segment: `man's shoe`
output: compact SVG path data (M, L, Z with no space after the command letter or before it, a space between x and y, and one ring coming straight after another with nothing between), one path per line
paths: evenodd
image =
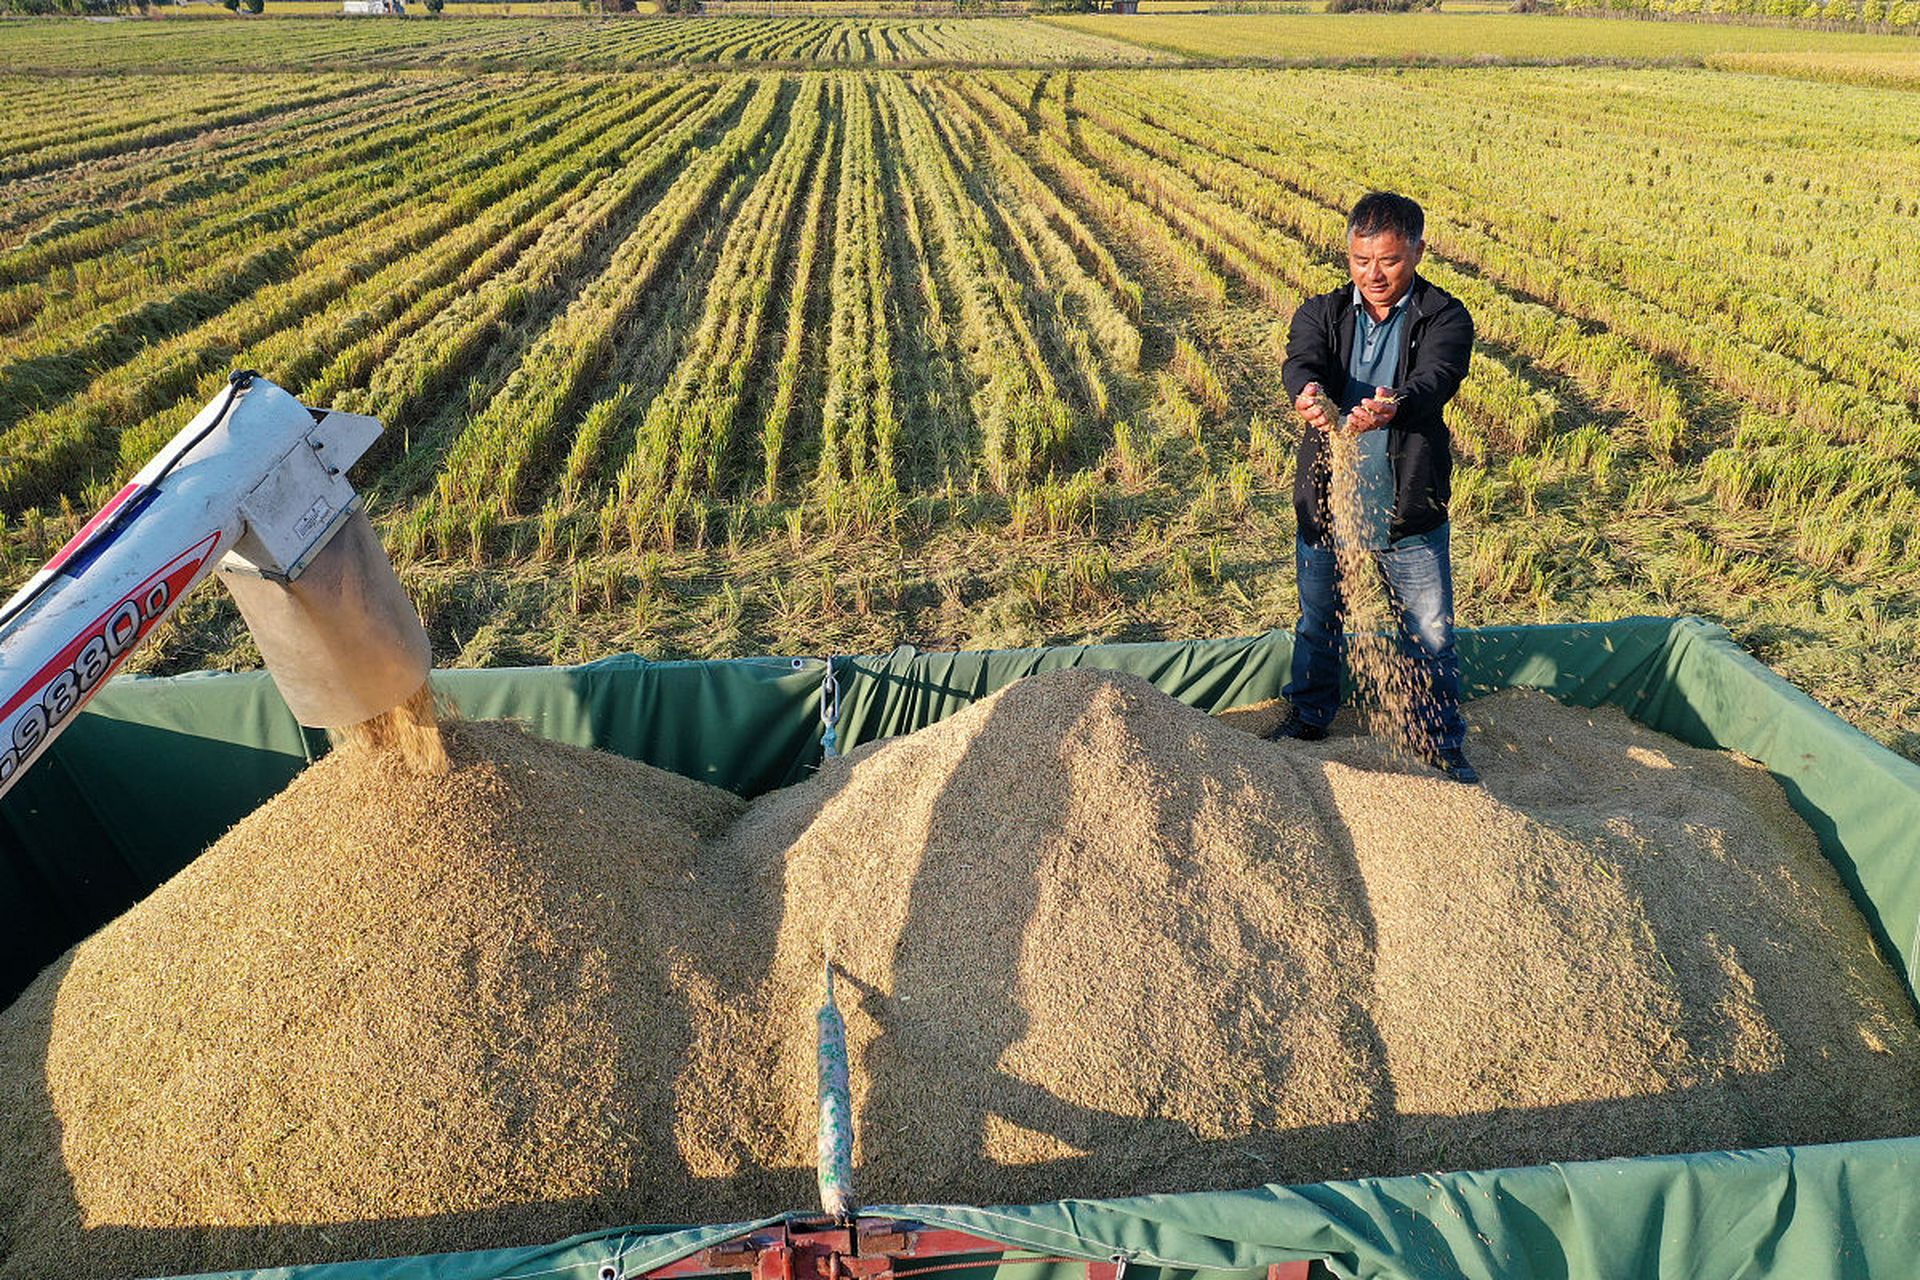
M1432 750L1427 758L1427 763L1440 771L1451 781L1469 785L1480 783L1480 774L1467 758L1463 750L1458 747Z
M1314 725L1304 720L1297 708L1290 706L1286 716L1267 736L1269 740L1291 739L1308 742L1320 741L1326 738L1328 734L1327 728Z

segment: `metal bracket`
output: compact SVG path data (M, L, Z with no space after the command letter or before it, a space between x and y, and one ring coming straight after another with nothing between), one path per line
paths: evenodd
M241 500L240 511L246 526L221 567L225 570L285 583L297 579L362 501L344 475L379 436L381 428L377 420L363 415L307 408L315 423Z
M911 1280L916 1273L968 1267L965 1263L895 1269L902 1262L926 1263L935 1259L972 1257L983 1267L1005 1262L1043 1262L1085 1266L1088 1280L1122 1280L1129 1266L1124 1254L1105 1260L1059 1256L1036 1256L1002 1241L905 1220L862 1217L847 1225L829 1219L795 1217L714 1245L679 1260L636 1275L630 1280L690 1280L711 1276L747 1274L754 1280ZM1307 1260L1270 1264L1265 1280L1309 1280L1311 1265Z
M864 1217L844 1226L825 1218L793 1218L709 1247L688 1257L644 1273L651 1280L675 1280L745 1272L755 1280L897 1280L897 1263L946 1257L979 1256L982 1266L1018 1249L1003 1242L959 1231L907 1221ZM1085 1264L1091 1280L1112 1280L1115 1264L1078 1258L1032 1259Z

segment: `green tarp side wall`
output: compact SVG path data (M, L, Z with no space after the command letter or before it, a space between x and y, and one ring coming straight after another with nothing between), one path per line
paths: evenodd
M837 735L842 749L924 727L1025 676L1065 668L1100 668L1138 675L1181 702L1212 712L1274 698L1286 681L1293 647L1289 633L1273 632L1262 636L1169 643L1120 644L926 654L906 646L884 656L836 658L835 670L842 687ZM1632 618L1614 622L1465 630L1459 635L1463 680L1470 697L1517 685L1546 690L1566 702L1590 706L1638 696L1663 670L1662 655L1682 619Z
M631 1276L685 1257L711 1244L780 1221L772 1218L730 1224L687 1227L629 1227L579 1235L550 1245L369 1261L211 1273L195 1280L535 1280L605 1280L609 1266L617 1277Z
M433 683L468 718L514 718L545 738L614 752L750 796L800 780L819 757L819 695L825 662L812 658L661 662L625 655L572 667L437 671Z
M882 1205L867 1212L951 1227L1039 1253L1103 1260L1123 1257L1136 1280L1262 1280L1267 1263L1311 1259L1342 1280L1891 1280L1920 1274L1920 1138L1603 1161L1102 1201L1067 1201L1028 1206ZM216 1280L599 1280L610 1265L620 1277L634 1276L760 1225L764 1222L679 1230L636 1228L595 1233L543 1247L225 1273ZM1033 1280L1028 1270L1007 1270L1008 1280Z
M1604 1161L1108 1201L1074 1201L1011 1208L901 1207L902 1214L1036 1249L1125 1258L1150 1265L1258 1276L1268 1262L1318 1258L1338 1277L1416 1280L1726 1280L1767 1277L1873 1280L1920 1275L1920 1138Z

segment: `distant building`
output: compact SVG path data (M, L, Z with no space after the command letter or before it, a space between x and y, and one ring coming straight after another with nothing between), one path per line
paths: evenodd
M1111 12L1118 14L1137 14L1139 10L1139 0L1112 0Z
M343 0L343 13L349 15L372 16L390 16L405 15L405 6L403 0Z

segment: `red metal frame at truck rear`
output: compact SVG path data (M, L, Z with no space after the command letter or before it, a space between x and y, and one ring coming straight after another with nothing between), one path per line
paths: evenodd
M902 1219L861 1217L848 1224L822 1218L792 1218L710 1245L682 1259L627 1278L609 1266L601 1280L698 1280L705 1277L746 1274L754 1280L908 1280L930 1273L1004 1265L1053 1263L1084 1266L1087 1280L1122 1280L1129 1263L1123 1255L1104 1260L1034 1253L994 1239ZM1265 1280L1309 1280L1309 1262L1271 1263Z

